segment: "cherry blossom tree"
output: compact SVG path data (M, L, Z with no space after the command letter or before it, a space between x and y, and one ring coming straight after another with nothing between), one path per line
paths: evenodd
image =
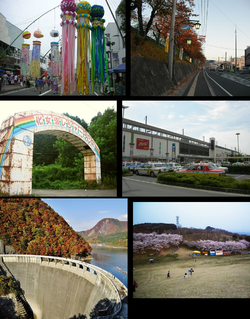
M154 232L149 234L139 233L134 233L133 236L133 249L134 253L139 253L144 254L147 249L151 249L157 251L161 251L162 249L166 249L170 247L170 245L179 245L183 238L183 236L182 235L174 234L158 234Z

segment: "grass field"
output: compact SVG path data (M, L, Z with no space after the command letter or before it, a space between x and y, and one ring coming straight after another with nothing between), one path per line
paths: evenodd
M135 255L133 265L133 278L139 286L133 294L133 298L250 298L250 255L214 256L202 256L188 257L192 250L182 246L180 250L173 254L172 253L175 247L172 247L159 254L152 256L153 251L149 251L145 254L141 255ZM184 274L192 267L194 270L193 275L184 280ZM154 258L154 263L148 264L149 258ZM171 277L167 279L167 272L170 270Z

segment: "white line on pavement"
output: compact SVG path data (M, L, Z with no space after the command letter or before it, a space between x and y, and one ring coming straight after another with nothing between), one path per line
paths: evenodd
M208 72L205 72L208 77L214 82L223 90L230 96L234 96L232 95L220 85L212 78L206 73Z

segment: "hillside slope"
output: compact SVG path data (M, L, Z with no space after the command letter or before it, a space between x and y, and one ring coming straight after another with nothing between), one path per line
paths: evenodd
M86 231L82 231L78 233L85 238L90 242L93 244L100 244L110 246L127 247L127 222L125 221L120 221L116 219L110 218L105 218L100 221L92 228Z
M24 198L14 198L12 199L0 199L0 239L3 240L5 246L9 245L13 246L17 254L24 254L45 255L65 257L86 257L90 254L92 249L86 240L75 232L60 215L55 212L52 208L40 199Z

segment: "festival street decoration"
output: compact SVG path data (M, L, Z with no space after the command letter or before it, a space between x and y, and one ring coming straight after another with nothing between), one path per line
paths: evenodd
M28 74L29 75L32 77L40 77L40 54L41 42L39 41L33 41L32 59L31 61L30 68Z
M92 44L91 53L92 57L91 61L92 77L92 81L93 89L97 92L103 92L105 86L105 82L107 79L110 88L108 73L108 67L106 50L104 32L105 28L104 26L105 20L102 18L104 14L104 8L99 5L95 5L91 7L92 36Z
M75 19L76 13L75 14L76 9L76 5L74 0L63 0L61 3L61 12L62 10L61 16L62 20L61 24L62 28L62 94L73 94L75 90L74 62L75 48L75 27L76 23Z
M29 54L30 44L22 43L21 60L21 75L27 75L27 74L29 70Z
M57 42L51 42L51 64L52 76L59 76L59 68L60 70L59 63L59 43Z
M91 25L89 24L91 4L85 1L82 1L77 4L76 13L77 11L77 39L78 47L77 56L77 85L78 93L83 94L89 94L90 90L90 33Z

